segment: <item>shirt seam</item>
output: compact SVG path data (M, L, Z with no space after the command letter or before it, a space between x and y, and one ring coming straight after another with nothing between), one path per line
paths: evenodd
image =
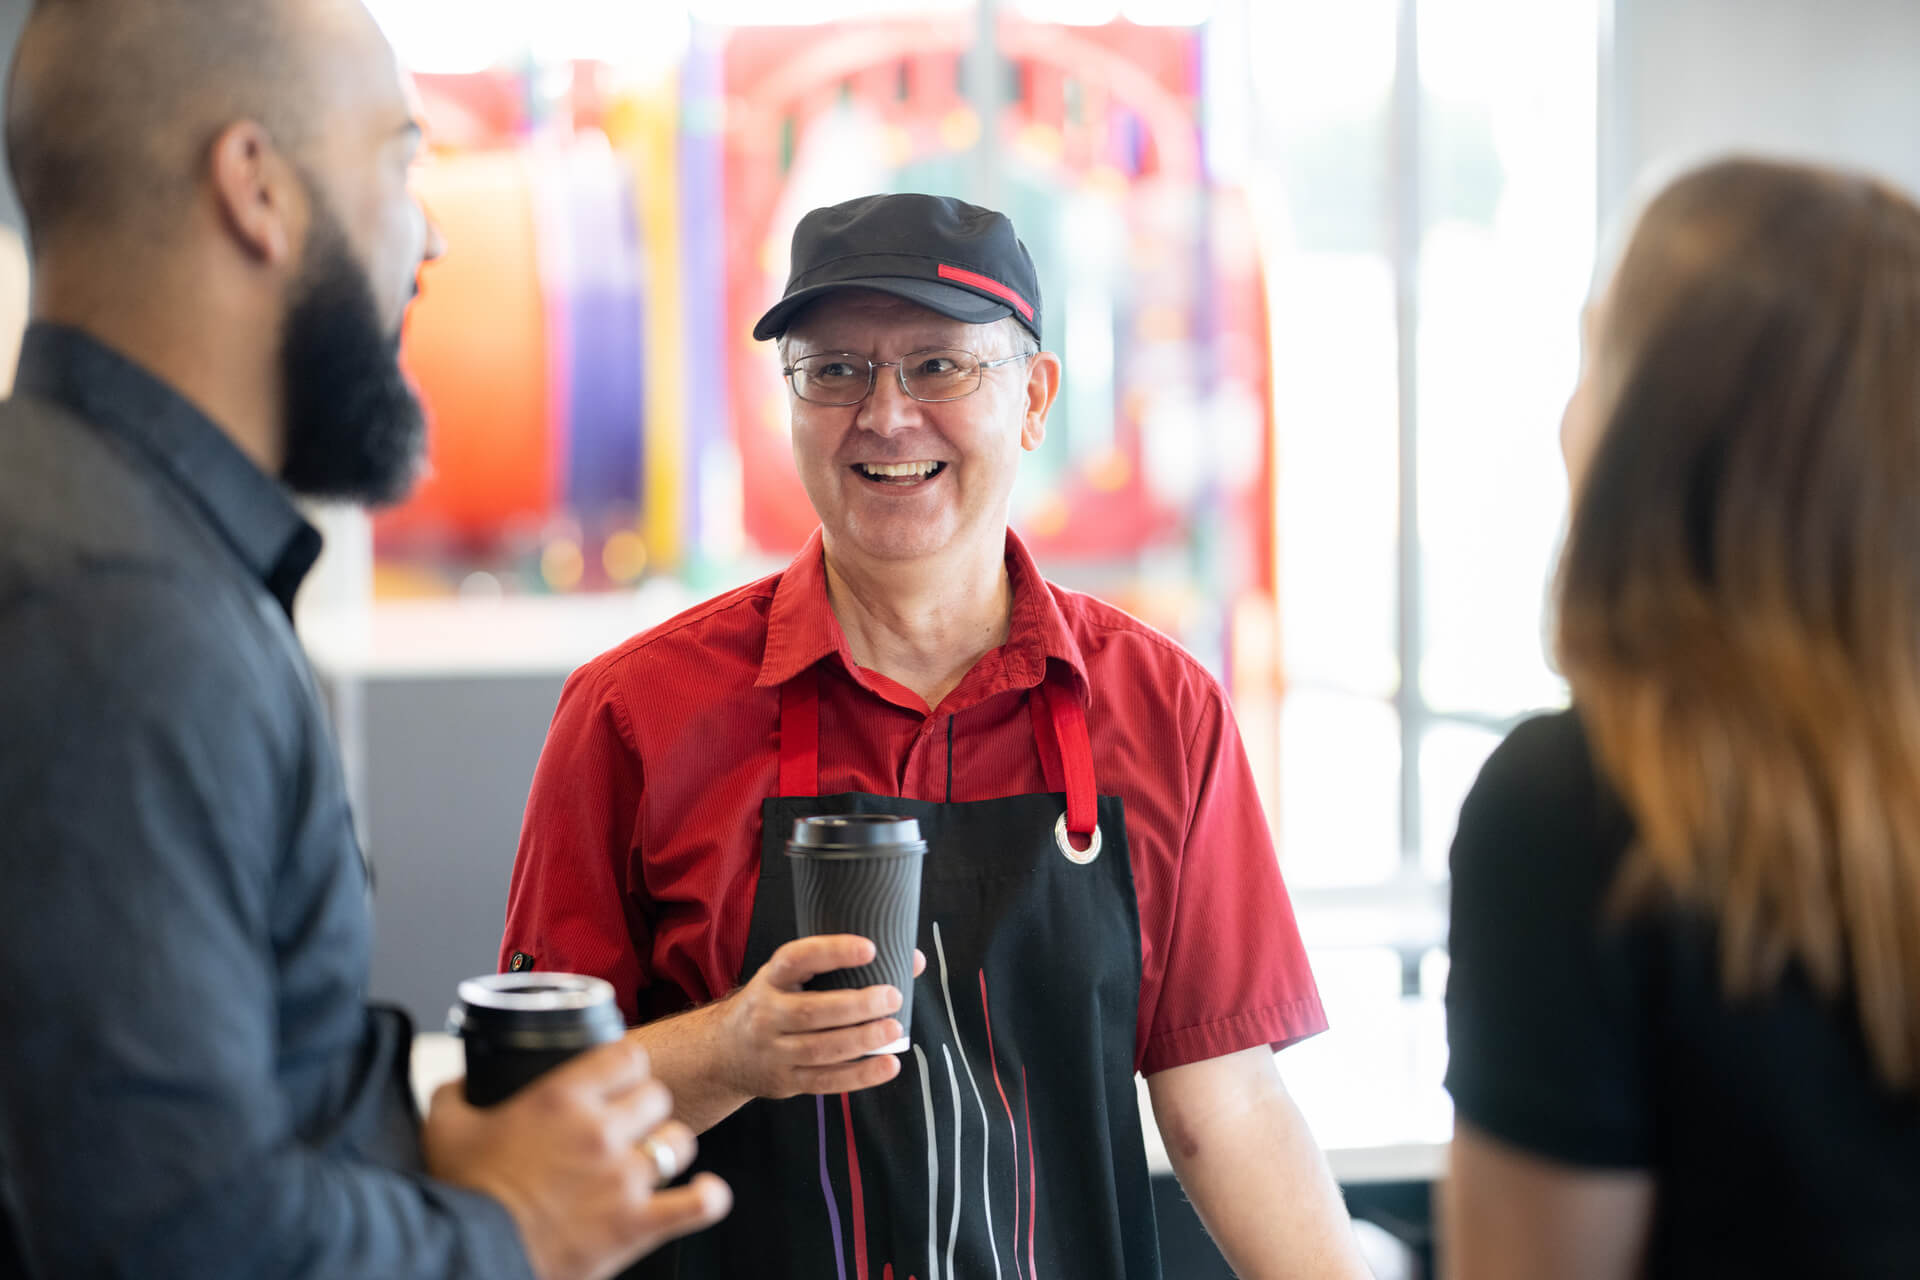
M1196 815L1193 750L1199 731L1198 716L1183 748L1183 761L1185 765L1185 793L1182 798L1182 830L1173 878L1172 899L1169 905L1163 957L1154 991L1153 1015L1157 1015L1166 987L1168 976L1167 958L1175 951L1175 936L1179 931L1184 894L1188 854L1192 838L1192 829ZM1157 1037L1150 1036L1148 1043L1149 1049ZM1183 1028L1163 1034L1178 1034ZM1238 1013L1229 1017L1246 1016Z
M592 667L602 661L607 668L617 667L630 657L689 628L712 619L737 607L763 600L773 600L774 593L771 586L761 590L762 584L751 584L716 600L709 601L678 617L661 623L625 641L587 666Z
M1107 633L1133 637L1154 644L1179 660L1187 671L1204 677L1210 682L1216 682L1214 674L1175 641L1142 624L1129 625L1124 623L1107 622L1092 616L1082 614L1086 626Z
M632 724L632 720L624 699L624 695L618 682L605 675L601 678L609 707L613 712L621 742L637 762L642 759L637 737Z
M1278 1014L1286 1032L1285 1042L1290 1045L1327 1029L1323 1003L1315 996L1300 996L1292 999L1151 1034L1142 1049L1141 1060L1143 1067L1154 1060L1157 1049L1164 1049L1176 1041L1205 1038L1210 1032L1255 1024L1272 1014ZM1263 1034L1262 1043L1273 1043Z
M608 671L602 678L608 706L612 713L621 744L630 754L640 775L639 812L635 817L637 829L642 835L649 829L645 762L620 685ZM632 899L632 886L628 881L630 865L620 867L620 888L625 897ZM623 862L638 854L639 860L645 861L644 840L641 849L622 850Z

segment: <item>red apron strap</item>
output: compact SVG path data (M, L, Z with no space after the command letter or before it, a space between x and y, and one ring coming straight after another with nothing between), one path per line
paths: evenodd
M1028 702L1037 749L1040 757L1045 785L1049 792L1064 791L1066 787L1057 730L1044 693L1044 683L1030 691Z
M1097 790L1085 707L1076 694L1051 680L1044 680L1029 700L1048 789L1065 791L1067 802L1067 829L1076 836L1091 837L1097 824Z
M819 791L818 742L818 692L816 671L808 669L783 684L780 689L779 764L778 794L782 796L817 796Z

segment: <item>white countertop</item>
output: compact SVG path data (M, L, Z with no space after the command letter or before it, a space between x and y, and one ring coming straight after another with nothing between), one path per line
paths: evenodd
M1334 1030L1282 1052L1278 1058L1284 1080L1327 1155L1335 1177L1340 1183L1435 1180L1443 1174L1452 1126L1452 1106L1440 1083L1445 1067L1444 1021L1437 1001L1416 999L1383 1008L1378 1017L1348 1017ZM416 1038L412 1064L414 1087L423 1104L435 1087L463 1073L460 1042L442 1033L424 1033ZM1172 1171L1152 1114L1144 1079L1136 1080L1149 1165L1154 1174Z
M318 673L335 679L548 675L563 676L607 650L698 602L685 585L662 577L635 591L544 597L443 598L381 602L370 606L303 611L299 616L300 636Z

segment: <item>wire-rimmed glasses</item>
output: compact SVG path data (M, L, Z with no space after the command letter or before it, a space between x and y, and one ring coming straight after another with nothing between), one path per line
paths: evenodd
M965 398L979 389L984 370L1039 354L1031 351L985 362L969 351L954 349L930 349L907 354L897 361L875 361L853 353L831 352L808 355L783 368L782 372L799 398L818 405L843 406L861 403L873 390L877 368L894 367L904 394L921 402L942 402Z

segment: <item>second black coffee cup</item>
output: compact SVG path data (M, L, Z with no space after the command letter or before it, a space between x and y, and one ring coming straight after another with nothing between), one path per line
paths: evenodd
M799 935L851 934L868 938L876 945L876 959L867 965L820 974L808 984L811 989L854 989L885 983L901 991L902 1005L896 1016L904 1031L901 1039L875 1052L896 1053L907 1050L911 1031L913 957L919 914L921 871L927 848L916 820L887 814L822 815L798 820L786 848L794 876L796 923Z
M626 1029L611 985L602 979L570 973L521 972L486 975L458 983L457 1001L449 1012L448 1031L464 1040L466 1064L465 1097L475 1106L488 1106L501 1101L533 1079L583 1051L619 1039Z

